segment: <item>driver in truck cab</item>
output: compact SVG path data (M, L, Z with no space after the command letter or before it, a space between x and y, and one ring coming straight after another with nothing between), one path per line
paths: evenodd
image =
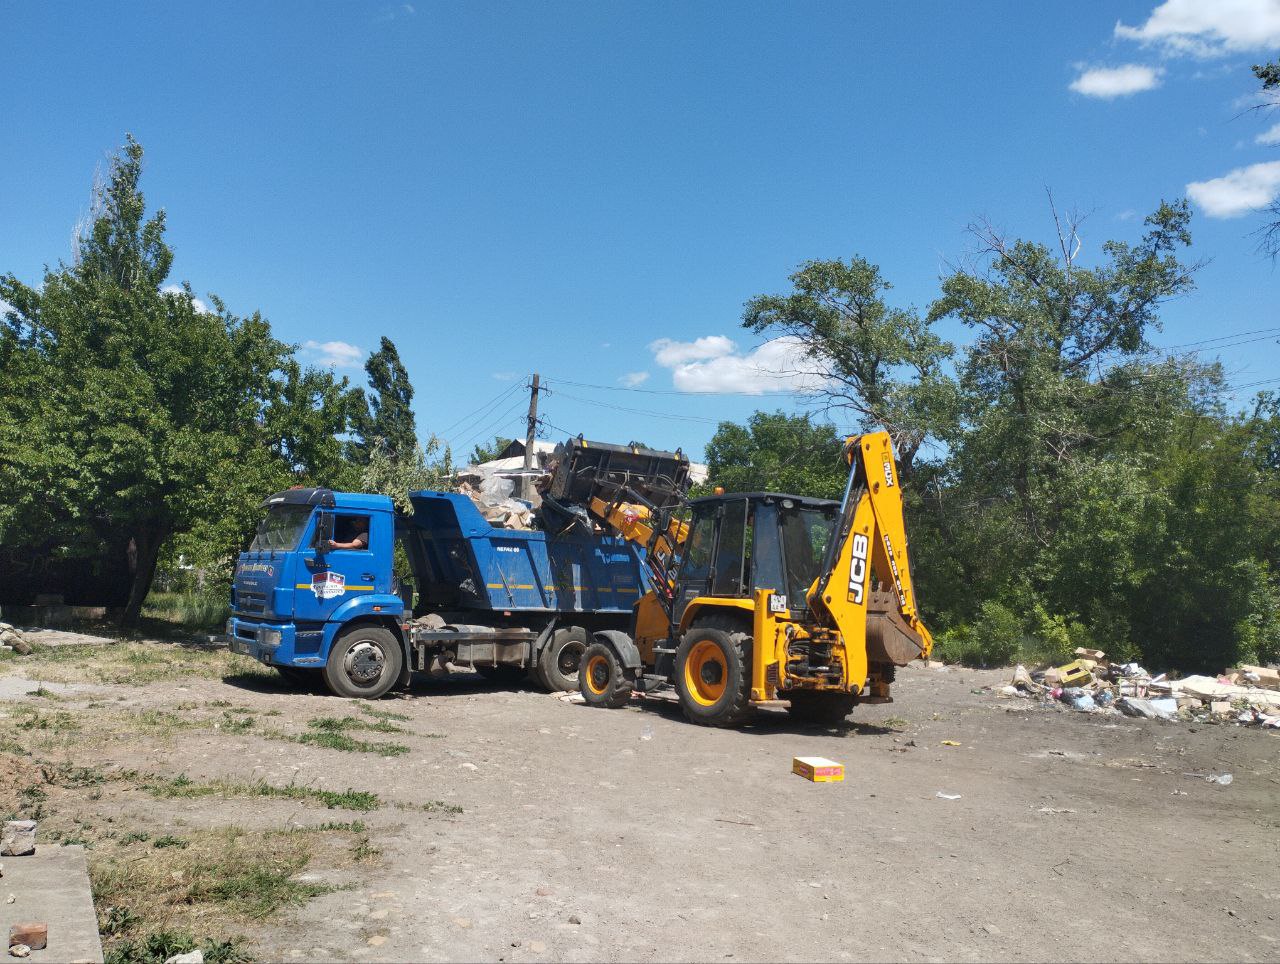
M334 535L339 538L329 539L328 546L333 549L367 549L369 544L368 521L365 517L345 517L339 516Z

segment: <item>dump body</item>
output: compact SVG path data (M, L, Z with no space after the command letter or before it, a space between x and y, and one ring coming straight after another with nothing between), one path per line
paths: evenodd
M412 494L413 514L405 520L400 534L413 564L421 601L415 615L501 612L628 615L643 589L640 552L623 538L598 535L578 529L554 537L543 531L523 531L491 527L466 495L423 491Z

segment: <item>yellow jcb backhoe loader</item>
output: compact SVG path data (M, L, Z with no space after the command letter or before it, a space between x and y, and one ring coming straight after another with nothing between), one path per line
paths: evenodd
M742 722L754 706L787 700L795 717L819 722L843 719L858 702L887 702L896 667L929 655L933 641L919 616L911 578L897 469L888 433L878 432L849 438L844 451L851 470L842 502L771 493L731 493L687 500L688 461L682 454L572 440L558 449L557 464L544 493L543 518L559 520L554 525L601 524L646 547L651 589L635 605L632 632L598 631L581 656L579 687L589 705L622 707L634 690L647 691L673 683L686 718L702 725L727 726Z

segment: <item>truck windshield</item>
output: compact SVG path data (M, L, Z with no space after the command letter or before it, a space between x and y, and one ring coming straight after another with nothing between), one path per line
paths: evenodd
M311 514L311 507L299 505L277 505L272 507L260 524L255 537L250 546L250 551L285 550L292 550L296 549Z
M835 507L827 510L805 507L787 509L784 504L780 513L780 524L786 569L787 589L793 607L801 606L808 590L818 576L825 556L827 545L835 525Z

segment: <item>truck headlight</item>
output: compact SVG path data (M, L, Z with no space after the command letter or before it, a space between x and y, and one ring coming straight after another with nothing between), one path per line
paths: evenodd
M274 646L279 645L281 638L281 631L272 629L266 629L261 631L260 637L260 641L263 645Z

